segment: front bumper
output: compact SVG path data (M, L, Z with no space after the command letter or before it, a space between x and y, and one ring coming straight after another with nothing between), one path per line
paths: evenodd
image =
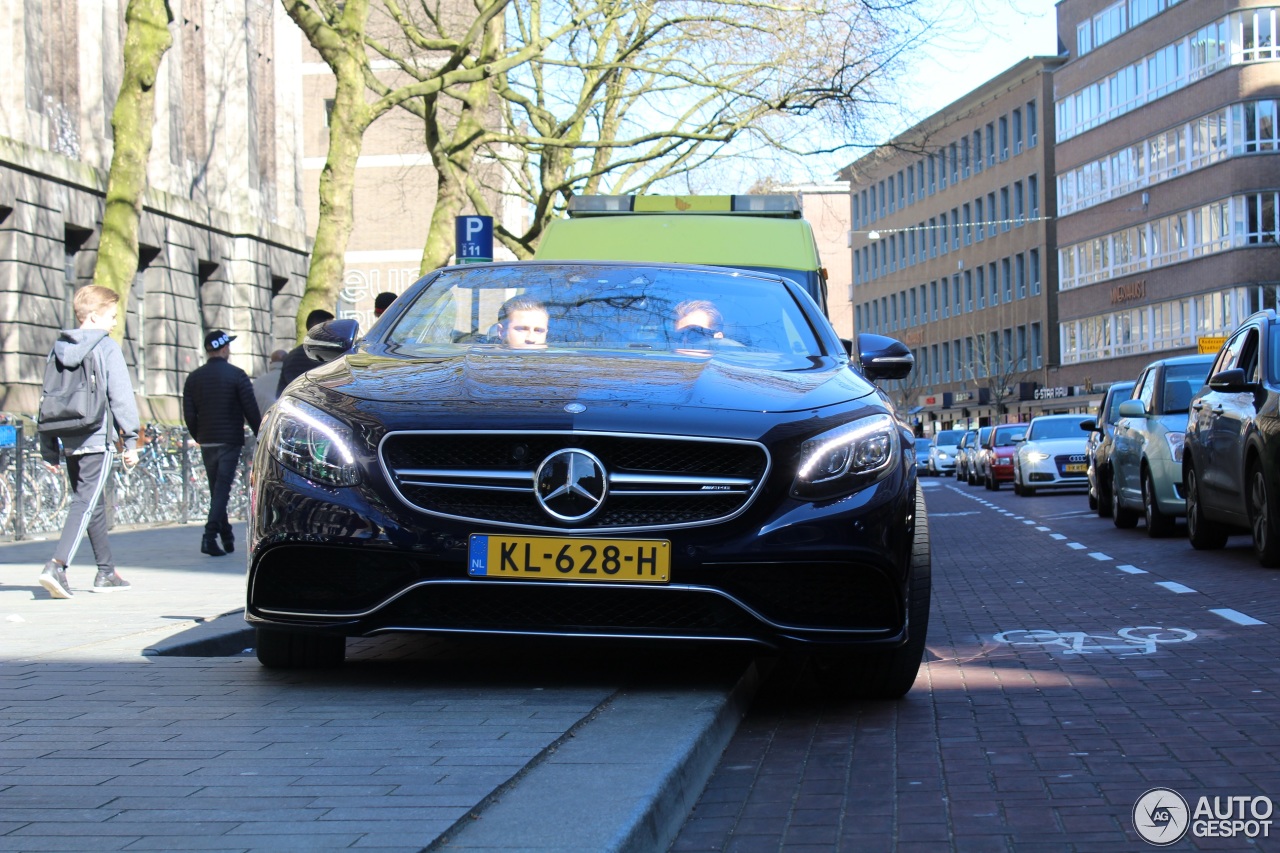
M1175 463L1171 458L1151 457L1148 461L1148 469L1151 476L1157 504L1162 514L1172 517L1180 518L1186 515L1185 495L1183 490L1182 471L1181 463Z
M1089 488L1089 480L1087 462L1072 462L1051 457L1042 461L1021 463L1022 485L1037 489L1052 489L1056 488L1071 489ZM1077 465L1085 469L1080 471L1069 471L1066 467L1070 465Z
M501 580L468 577L467 550L470 534L512 534L510 529L435 516L405 506L388 491L368 486L326 490L270 462L258 470L252 509L246 619L254 625L355 636L397 632L540 635L725 640L777 648L795 644L894 645L904 641L914 518L915 474L903 470L853 496L817 504L782 497L775 483L742 517L707 526L628 533L618 538L662 538L671 541L671 583L663 585Z

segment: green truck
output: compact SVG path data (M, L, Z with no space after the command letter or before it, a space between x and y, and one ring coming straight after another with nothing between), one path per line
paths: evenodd
M811 226L803 217L799 198L789 194L709 196L611 195L583 195L570 198L567 219L552 220L534 255L538 260L622 260L705 264L767 272L789 278L808 292L823 311L827 313L827 273L821 264Z

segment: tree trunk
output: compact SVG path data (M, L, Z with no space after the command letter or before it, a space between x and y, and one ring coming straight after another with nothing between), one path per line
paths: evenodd
M486 130L485 121L496 117L489 113L494 91L493 79L484 78L468 85L465 95L459 98L460 113L450 133L444 133L447 124L441 120L440 108L447 96L444 92L426 101L430 111L427 121L426 139L437 175L437 194L419 272L424 275L446 264L456 249L454 242L456 217L462 213L468 198L467 184L471 179L477 153L485 138ZM501 18L497 18L487 25L481 42L477 64L491 63L500 56L504 46Z
M123 53L124 67L120 91L112 115L114 145L108 180L101 238L92 283L109 288L120 296L122 306L127 306L132 282L137 271L139 255L139 228L143 195L147 187L147 168L151 149L155 107L155 85L161 60L172 44L172 36L167 26L173 19L167 0L129 0L126 12L126 36ZM122 322L113 333L117 340L122 340L125 326Z
M364 84L358 66L334 74L337 82L334 104L329 119L330 140L325 164L319 179L319 214L305 291L296 317L297 342L301 342L306 332L306 317L315 309L333 310L342 284L345 270L345 253L354 224L354 187L357 161L361 152L364 133L370 122L370 111L364 100Z

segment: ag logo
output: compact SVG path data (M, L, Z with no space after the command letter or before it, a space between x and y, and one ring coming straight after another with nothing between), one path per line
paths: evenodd
M1157 846L1169 846L1181 840L1186 833L1190 822L1190 813L1185 799L1170 788L1153 788L1142 795L1134 805L1132 818L1135 829L1143 840Z

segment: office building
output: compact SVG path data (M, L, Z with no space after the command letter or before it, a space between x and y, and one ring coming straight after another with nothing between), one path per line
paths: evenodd
M912 377L889 386L904 413L910 413L925 434L944 426L1008 421L1042 407L1047 367L1058 359L1053 296L1055 282L1053 148L1053 71L1062 63L1057 57L1032 57L1022 61L849 166L839 175L851 185L853 282L848 289L856 331L889 335L905 342L917 358Z
M1133 378L1154 357L1216 350L1218 341L1255 309L1275 306L1280 278L1280 226L1277 221L1280 191L1280 47L1276 47L1280 10L1250 2L1192 2L1188 0L1064 0L1057 5L1059 34L1070 54L1055 74L1055 94L1059 284L1057 337L1062 359L1053 384L1065 386Z

